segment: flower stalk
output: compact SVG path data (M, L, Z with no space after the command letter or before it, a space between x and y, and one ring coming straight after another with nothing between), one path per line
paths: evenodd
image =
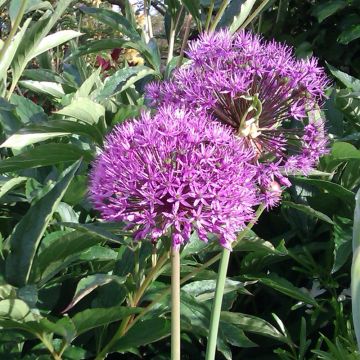
M216 285L215 295L211 314L210 323L210 329L208 339L207 349L206 354L206 360L213 360L215 359L217 339L221 311L222 303L224 292L227 271L230 257L230 250L224 248L222 251L218 274Z
M181 336L180 321L180 255L178 247L173 247L171 253L171 360L180 360L181 347L180 334Z

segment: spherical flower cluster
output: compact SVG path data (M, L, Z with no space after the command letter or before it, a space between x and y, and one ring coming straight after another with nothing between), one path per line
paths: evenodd
M172 79L166 82L150 84L147 88L147 98L154 104L173 104L177 106L185 106L198 113L206 113L231 128L236 136L243 139L247 147L255 152L254 163L271 164L271 167L263 166L267 175L273 170L271 177L286 187L289 183L285 177L279 178L276 174L290 174L296 172L308 173L316 164L320 156L326 152L326 139L323 120L319 118L320 108L324 99L324 91L328 83L323 69L319 67L315 58L299 60L294 57L292 48L273 41L268 42L256 35L243 31L233 35L226 31L204 34L196 41L191 44L188 55L191 60L188 64L174 71Z
M245 148L243 143L234 137L231 130L204 115L194 114L179 108L162 107L153 118L147 113L143 113L140 118L118 126L107 138L104 150L98 157L94 164L91 175L90 195L96 209L100 211L104 220L128 222L135 229L135 240L147 238L155 241L162 236L171 234L173 246L178 247L189 239L192 230L196 230L200 239L207 242L207 233L217 234L220 242L224 247L230 248L237 232L246 226L247 222L253 218L253 208L261 201L256 183L257 168L249 162L254 156L253 150Z

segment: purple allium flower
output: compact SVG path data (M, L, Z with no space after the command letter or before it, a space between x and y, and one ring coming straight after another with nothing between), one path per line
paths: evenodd
M255 163L277 165L272 167L264 166L265 174L272 172L271 181L277 181L284 186L289 186L289 181L281 175L296 172L308 173L316 164L320 156L325 153L327 140L324 130L324 122L319 116L321 106L325 96L324 91L328 84L324 70L318 66L315 58L300 60L295 59L292 48L274 41L269 42L256 35L243 31L233 35L226 30L201 35L200 39L190 44L188 55L192 61L186 65L174 71L172 79L166 82L150 84L147 89L147 96L155 106L161 103L186 106L195 112L208 114L222 123L232 128L234 133L243 140L247 147L256 153Z
M171 107L163 107L152 119L148 113L143 113L140 118L117 126L107 138L105 149L95 161L91 175L90 196L96 208L101 212L103 219L110 221L125 221L135 229L135 239L149 238L154 241L163 235L172 234L173 246L179 246L189 239L191 231L195 229L202 240L207 242L207 233L218 234L221 245L229 248L236 235L253 217L253 207L259 203L258 189L254 179L257 175L257 167L248 163L254 156L252 149L245 149L242 143L234 137L231 130L203 115L195 116L189 112Z

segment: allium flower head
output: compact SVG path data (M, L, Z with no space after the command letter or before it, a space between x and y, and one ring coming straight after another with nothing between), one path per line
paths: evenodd
M139 119L117 126L107 139L104 150L95 161L91 176L90 196L96 208L101 212L103 219L110 221L125 221L135 228L135 239L149 238L154 241L163 235L171 234L173 245L177 247L189 239L191 231L195 229L202 240L207 242L207 233L217 234L222 245L229 248L237 233L253 216L253 206L259 203L258 191L254 179L258 173L256 167L248 163L254 156L252 150L246 149L233 135L231 130L203 115L195 116L189 112L165 106L152 119L148 113L143 113Z
M224 30L219 32L204 34L196 41L191 43L188 55L191 60L188 64L174 71L172 79L166 82L150 84L147 89L147 97L155 104L164 103L169 104L184 105L196 112L209 114L220 122L232 128L237 137L242 138L246 146L256 153L255 161L264 164L266 171L270 169L266 164L276 165L277 170L287 174L299 171L306 174L317 162L320 156L326 152L326 139L323 120L319 117L320 111L328 81L322 68L318 66L315 58L299 60L294 57L292 48L274 41L266 41L256 35L243 31L233 35ZM279 179L282 186L289 184L285 177Z

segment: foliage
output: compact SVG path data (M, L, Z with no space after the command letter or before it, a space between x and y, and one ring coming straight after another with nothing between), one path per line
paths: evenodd
M193 19L189 36L194 39L207 25L207 14L210 9L212 24L218 18L217 27L229 26L234 31L245 25L270 37L285 41L295 46L299 57L314 53L327 68L332 81L324 111L332 141L330 153L322 158L319 169L308 178L292 177L293 186L284 194L282 206L262 215L259 221L236 246L231 257L218 341L219 358L287 359L358 359L351 316L350 281L352 233L356 191L360 184L359 70L358 11L356 0L332 1L233 1L222 10L221 1L200 1L170 0L153 2L160 11L160 29L153 28L155 37L149 39L128 1L122 1L122 13L114 12L105 0L98 8L89 2L82 8L70 0L47 1L31 0L26 1L1 1L4 39L0 44L0 123L1 127L0 196L1 255L0 260L0 358L13 359L72 359L101 358L108 352L120 352L125 358L166 359L170 348L169 282L170 278L168 255L161 243L134 242L130 233L120 224L102 222L88 200L87 186L90 163L101 147L105 136L113 126L139 114L146 106L143 95L144 85L154 79L167 77L175 66L183 62L182 41L186 34L186 15L191 14ZM195 359L203 359L215 284L219 247L201 242L194 233L181 258L183 353ZM168 42L175 40L175 57L166 65ZM130 49L142 62L131 62L125 55ZM97 55L110 62L110 67L104 70ZM114 48L122 48L117 60L110 56Z

